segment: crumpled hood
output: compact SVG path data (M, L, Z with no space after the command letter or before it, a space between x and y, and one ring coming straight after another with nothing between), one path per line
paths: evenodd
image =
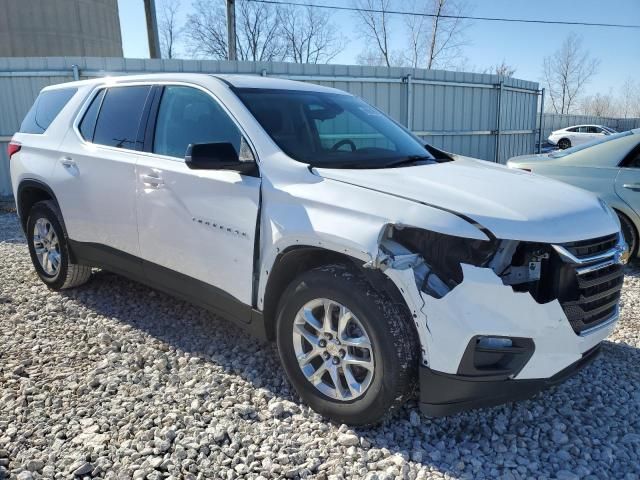
M344 182L419 202L465 215L491 231L497 238L554 243L559 243L594 238L619 231L618 223L609 212L605 210L596 196L584 190L547 178L483 161L456 156L454 161L437 164L387 169L356 170L313 168L314 173L324 178Z

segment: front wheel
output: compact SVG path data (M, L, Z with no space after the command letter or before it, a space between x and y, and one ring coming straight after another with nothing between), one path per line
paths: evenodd
M285 291L279 305L277 323L277 342L282 364L291 382L303 400L316 411L336 421L353 425L366 425L378 422L388 413L403 403L411 393L415 384L418 361L417 343L406 307L392 302L388 296L372 287L361 274L341 265L330 265L314 269L299 276Z
M84 284L90 277L92 269L88 266L76 264L72 262L63 225L62 216L58 207L53 201L42 201L35 204L30 210L27 221L27 241L32 262L41 280L49 287L55 290L70 288Z

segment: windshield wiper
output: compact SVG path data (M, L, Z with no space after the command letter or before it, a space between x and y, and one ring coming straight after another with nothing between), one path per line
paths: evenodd
M394 161L384 165L382 168L389 168L396 167L404 165L408 165L423 161L428 161L435 162L432 156L424 155L411 155L398 160Z

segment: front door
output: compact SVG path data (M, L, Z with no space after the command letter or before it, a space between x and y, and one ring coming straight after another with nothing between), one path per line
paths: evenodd
M202 303L218 303L217 308L232 314L234 301L248 306L252 304L254 245L260 193L260 178L223 170L191 170L183 161L188 144L198 143L231 142L239 152L242 135L239 129L225 110L210 93L195 87L179 85L164 86L157 112L154 135L147 152L141 154L137 169L137 209L139 244L147 275L151 281L160 280L165 284L175 280L177 290L186 290L185 284L191 285L192 300L198 300ZM209 298L195 298L195 291Z

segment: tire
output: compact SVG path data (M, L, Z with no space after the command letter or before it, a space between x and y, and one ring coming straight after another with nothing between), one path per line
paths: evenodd
M639 240L638 233L635 227L631 221L626 215L619 212L616 212L620 221L621 227L622 232L625 240L629 248L629 262L635 259L638 253L639 244Z
M79 286L87 282L91 275L91 267L72 263L68 246L68 239L63 224L61 212L54 202L49 200L35 203L29 212L27 223L27 242L32 262L39 277L48 287L54 290L61 290ZM47 235L40 235L36 232L47 232ZM42 252L48 250L46 257Z
M566 138L563 138L558 141L558 148L562 150L566 149L571 147L571 142L570 140Z
M395 303L384 293L375 289L360 272L342 265L335 264L316 268L302 274L291 283L280 299L277 317L277 344L283 368L300 397L317 412L337 422L360 426L378 423L405 402L413 392L416 382L419 352L416 336L409 312L405 305ZM299 330L302 308L309 306L309 312L317 311L321 313L327 310L324 306L312 307L322 298L340 306L331 309L336 326L343 307L352 314L342 318L350 318L345 329L355 330L357 345L365 345L361 339L368 337L372 349L345 346L355 339L338 333L330 342L336 341L348 353L340 360L329 344L305 368L318 371L323 366L331 368L330 362L343 361L335 367L342 372L342 379L346 379L346 370L350 370L352 380L362 380L359 392L355 392L342 383L342 389L333 388L333 394L326 394L335 384L329 372L324 373L318 387L309 380L298 360L300 345L306 343L309 348L312 343L295 339ZM351 364L352 358L365 358L374 369L362 368ZM338 390L348 394L341 398L334 397ZM315 329L304 323L305 328ZM323 338L321 333L315 338Z

